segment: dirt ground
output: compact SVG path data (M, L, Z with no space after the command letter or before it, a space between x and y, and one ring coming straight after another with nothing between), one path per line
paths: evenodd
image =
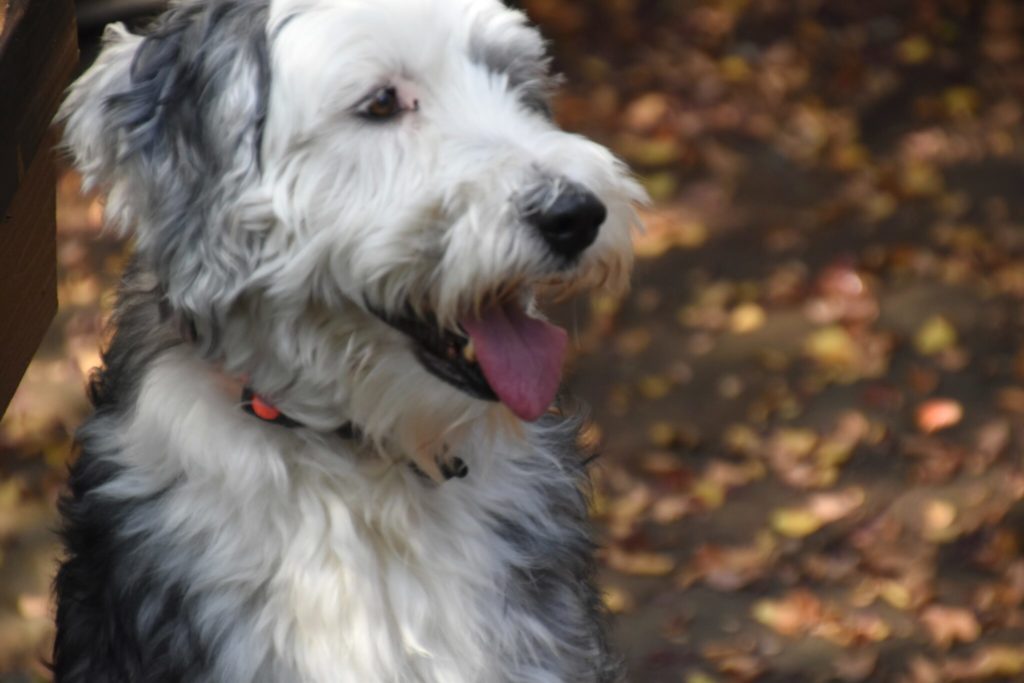
M528 0L524 5L550 38L567 87L556 109L564 125L607 142L638 171L655 202L645 213L633 290L621 300L599 295L554 309L576 340L568 387L594 414L586 444L597 449L593 511L603 539L601 580L614 621L614 637L636 683L1024 681L1024 130L1024 8L1002 0L706 0ZM124 248L99 232L100 200L77 195L77 177L66 172L60 185L60 314L0 428L0 683L42 680L52 609L47 595L57 550L51 531L73 429L87 412L81 383L98 360L98 344Z

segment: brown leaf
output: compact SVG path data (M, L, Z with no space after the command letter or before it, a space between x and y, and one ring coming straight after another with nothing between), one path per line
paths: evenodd
M714 589L722 591L733 591L744 587L764 576L772 566L776 553L776 542L771 534L762 531L753 544L746 546L727 547L705 544L698 549L692 563L692 568L687 574L687 579L701 579Z
M645 576L652 577L669 575L675 568L675 561L671 556L661 553L637 551L628 551L620 547L613 546L608 549L606 556L606 562L608 567L621 573L634 576Z
M1024 648L1018 645L1007 645L999 644L985 646L976 651L970 658L950 660L944 667L944 672L948 680L957 681L984 679L999 677L1017 677L1024 673Z
M956 642L967 643L974 642L980 636L981 628L974 614L969 610L962 608L937 605L932 605L925 609L920 616L920 621L935 644L944 649L947 649Z
M841 680L854 683L866 680L874 673L878 662L878 653L872 650L843 652L836 660L834 666L837 677Z
M782 635L791 637L805 634L819 623L823 614L823 607L819 598L806 589L795 589L779 600L763 599L753 605L753 616L755 620Z

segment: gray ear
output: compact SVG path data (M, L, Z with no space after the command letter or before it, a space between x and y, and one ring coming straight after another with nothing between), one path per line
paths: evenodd
M257 161L266 109L269 83L269 61L266 36L267 3L242 0L216 0L175 7L164 15L136 49L129 72L129 87L106 98L106 108L112 126L122 133L123 153L150 159L166 156L202 167L205 173L231 164L233 154L242 143Z
M118 137L112 128L106 110L106 100L115 93L122 92L129 87L131 62L143 38L130 34L121 22L107 26L104 32L102 51L93 66L72 85L57 117L57 122L64 124L63 147L72 157L76 167L83 173L87 190L99 184L106 185L111 181L118 153Z
M266 34L267 0L208 0L172 6L143 37L130 34L120 24L108 28L103 50L96 64L73 86L60 115L66 123L65 143L90 185L99 184L109 191L107 219L136 232L138 253L158 275L172 305L201 317L208 312L196 309L221 307L230 299L253 256L253 233L238 228L241 197L259 183L260 149L269 91L269 60Z
M162 154L174 157L174 161L224 165L217 153L246 142L256 159L266 113L267 91L269 87L269 61L265 31L267 16L267 2L239 0L215 0L178 5L161 16L145 36L132 35L119 23L106 27L103 49L96 63L73 85L58 117L66 123L65 144L91 182L111 182L116 162L151 161Z

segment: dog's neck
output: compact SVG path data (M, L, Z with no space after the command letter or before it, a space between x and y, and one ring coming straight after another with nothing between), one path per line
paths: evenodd
M232 375L216 365L210 364L210 372L217 386L231 401L237 401L240 408L254 418L284 429L304 429L337 436L347 441L364 442L363 434L358 425L351 421L345 421L337 428L325 431L316 429L286 414L277 407L274 401L256 391L250 386L247 378ZM437 483L468 477L469 469L465 462L457 456L443 453L441 457L423 458L408 458L409 466L418 474ZM195 326L191 321L171 309L165 298L160 298L160 315L163 320L168 321L176 328L183 342L190 346L196 346L198 336Z
M230 397L239 397L239 405L242 410L256 419L286 429L312 429L310 427L284 413L265 397L256 392L243 380L229 375L222 370L213 371L217 385ZM468 476L469 470L465 462L457 456L450 456L436 462L436 468L425 468L410 459L409 466L418 474L439 483L458 478L462 479ZM330 433L347 441L363 441L362 434L357 425L349 420Z

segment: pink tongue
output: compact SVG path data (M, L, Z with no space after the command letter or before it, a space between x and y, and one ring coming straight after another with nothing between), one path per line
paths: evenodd
M559 386L561 371L568 340L565 330L546 322L532 318L514 303L487 309L480 319L465 319L460 322L471 338L478 361L488 382L501 401L521 419L533 421L542 416L552 402Z

